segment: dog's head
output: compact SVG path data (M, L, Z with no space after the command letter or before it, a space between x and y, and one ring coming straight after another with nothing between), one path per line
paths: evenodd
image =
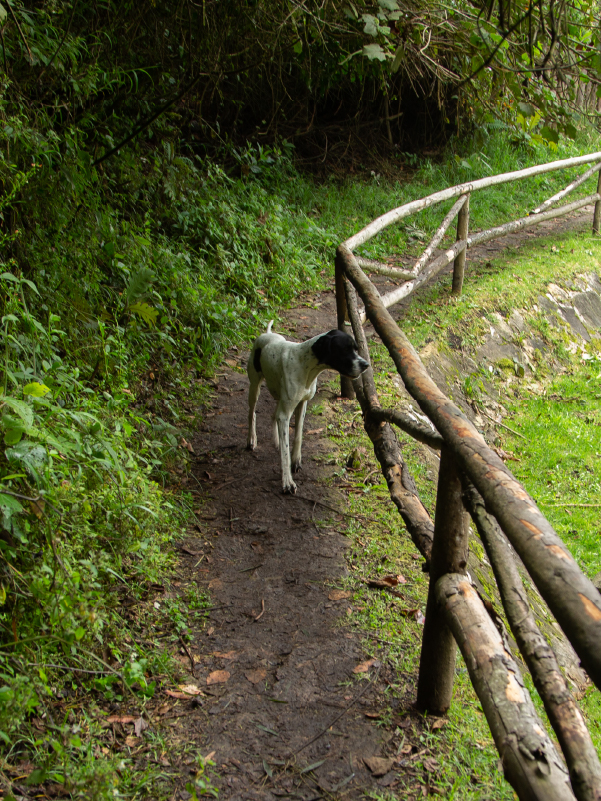
M337 329L333 329L319 338L312 346L312 351L320 363L326 365L330 368L337 371L343 375L354 379L367 369L369 363L359 355L356 342L350 335Z

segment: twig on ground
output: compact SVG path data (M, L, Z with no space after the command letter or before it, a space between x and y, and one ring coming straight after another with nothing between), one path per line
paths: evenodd
M191 669L192 675L195 675L195 663L193 657L190 652L184 640L180 634L178 634L178 638L184 650L190 661L191 665Z
M261 607L262 611L254 618L255 622L259 620L263 615L265 611L265 603L263 598L261 601Z
M506 429L515 435L523 439L527 440L526 436L516 431L510 427L503 423L497 421L481 407L479 407L479 411L480 411L487 417L496 424Z
M547 503L542 500L541 505L545 505L553 507L587 507L585 508L593 507L598 508L596 507L601 507L601 503Z

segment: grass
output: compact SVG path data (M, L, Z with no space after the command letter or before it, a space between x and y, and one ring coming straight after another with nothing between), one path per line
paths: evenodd
M512 423L527 439L516 438L509 432L503 435L503 439L520 460L512 467L516 477L525 484L543 512L572 553L583 570L592 578L601 570L601 555L598 550L601 534L601 398L601 362L596 360L592 364L587 362L550 382L544 393L538 396L527 395L506 406L512 414Z
M449 278L420 294L403 316L400 325L419 349L431 343L446 357L453 358L450 340L459 337L464 352L474 358L479 345L500 313L505 320L514 309L520 309L536 336L545 341L546 355L537 354L533 372L522 377L504 364L472 362L472 372L451 375L447 391L481 408L493 397L509 412L504 420L518 435L498 426L492 436L496 445L518 457L507 464L536 501L590 578L601 570L598 544L600 535L601 439L601 339L594 339L585 345L567 332L550 327L536 302L551 281L568 288L579 274L600 269L601 242L587 231L551 237L470 268L462 298L451 298ZM376 464L368 437L354 425L349 406L332 411L328 429L343 465L357 447L366 453L358 470L344 472L351 508L358 516L346 529L350 539L348 588L352 589L352 616L344 623L365 634L365 652L381 658L390 670L384 679L390 683L380 699L383 711L381 724L394 732L392 743L399 753L410 745L407 775L393 793L373 795L376 799L417 798L427 783L448 799L510 799L515 797L500 771L498 753L460 656L457 665L454 697L447 725L434 731L431 719L417 720L410 707L415 698L422 627L414 610L425 611L428 583L400 518L392 506L384 482L372 484ZM435 468L424 456L424 449L400 434L404 456L413 473L424 504L433 516L436 486ZM371 352L379 395L391 404L399 402L398 378L383 345L372 345ZM601 692L591 686L578 698L597 749L601 752ZM401 574L407 582L398 585L402 599L365 586L365 579ZM540 715L546 721L542 704L528 677L526 679ZM426 762L434 754L439 770L429 773Z

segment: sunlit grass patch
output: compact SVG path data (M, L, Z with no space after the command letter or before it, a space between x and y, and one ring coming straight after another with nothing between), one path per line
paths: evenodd
M526 439L519 438L506 431L499 435L520 460L512 464L512 471L525 485L557 532L568 546L582 568L591 578L601 570L601 554L599 548L601 530L601 361L576 365L568 374L560 376L546 385L543 394L521 393L519 399L508 399L507 406L513 415L512 423Z

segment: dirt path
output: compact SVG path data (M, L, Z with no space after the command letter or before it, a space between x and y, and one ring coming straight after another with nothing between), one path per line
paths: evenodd
M214 752L221 798L242 801L249 799L365 799L367 791L393 790L400 778L389 760L373 773L367 767L364 758L392 756L388 734L368 717L385 682L386 669L375 664L359 683L352 671L366 658L358 637L343 626L348 604L335 590L346 571L344 525L345 495L323 483L340 465L328 464L329 445L317 421L308 414L298 496L281 495L278 456L270 440L270 421L275 403L264 388L258 407L258 451L246 452L247 378L242 370L248 353L233 353L219 375L214 402L193 444L197 457L194 470L202 501L201 532L182 544L181 580L209 589L214 607L206 626L197 630L190 646L182 649L182 661L190 670L189 680L204 688L206 695L173 724L180 742L198 741L202 754ZM300 340L335 326L334 295L325 292L285 315L289 332ZM530 240L533 232L525 232L469 252L468 266ZM544 226L548 234L590 224L590 213ZM191 798L183 788L173 794L173 800ZM385 290L390 282L379 278L377 285ZM325 401L341 403L326 392ZM200 553L211 554L198 562Z

